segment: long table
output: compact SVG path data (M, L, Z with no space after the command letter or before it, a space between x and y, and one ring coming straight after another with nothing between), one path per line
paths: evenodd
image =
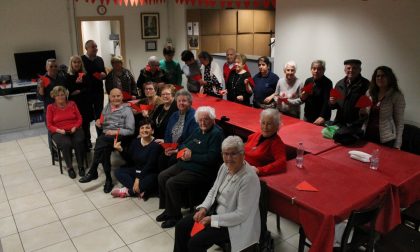
M287 161L287 172L280 174L264 177L260 179L266 181L270 191L269 198L269 210L295 222L302 226L307 236L312 243L311 252L323 252L332 251L334 238L335 224L349 217L352 210L368 207L377 200L379 195L384 195L386 213L381 213L377 227L378 231L384 232L390 230L399 223L399 210L393 198L392 188L387 181L373 172L369 173L353 168L341 169L342 164L337 162L327 160L307 153L304 157L304 167L300 169L296 167L295 160ZM298 191L295 186L304 181L306 181L318 189L318 192Z

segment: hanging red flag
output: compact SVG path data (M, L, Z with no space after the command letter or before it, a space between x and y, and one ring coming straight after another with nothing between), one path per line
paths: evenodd
M272 0L272 5L275 9L276 7L276 0Z
M241 5L241 0L236 0L236 2L235 3L237 8L239 9Z
M265 8L269 8L270 4L270 0L264 0L263 5Z
M250 0L244 0L244 4L245 8L249 8L250 4Z
M110 1L111 0L106 0L106 4L109 5Z
M233 0L228 0L227 3L227 8L232 8Z
M259 6L259 0L254 0L254 8L258 8Z
M91 3L95 3L96 0L91 0Z
M124 0L125 6L128 6L129 0Z
M102 6L104 2L104 0L100 0L101 4Z
M216 5L216 0L210 0L210 5L211 7L215 7Z
M225 6L225 0L221 0L220 3L221 8L224 8Z
M144 4L144 0L139 0L140 5L143 5Z

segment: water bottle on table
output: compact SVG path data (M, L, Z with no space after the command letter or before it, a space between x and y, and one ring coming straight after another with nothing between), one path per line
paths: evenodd
M377 170L379 166L379 149L375 149L372 153L371 155L370 162L370 169L375 170Z
M297 167L299 168L303 168L304 156L304 151L303 142L299 142L297 149L296 164Z

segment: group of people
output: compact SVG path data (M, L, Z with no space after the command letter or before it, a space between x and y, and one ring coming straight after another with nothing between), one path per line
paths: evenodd
M331 96L332 83L325 75L325 62L318 60L311 64L312 77L303 82L296 77L296 64L288 61L284 68L285 78L280 78L272 72L270 60L265 56L258 59L259 73L252 77L246 64L246 57L229 48L226 54L227 61L221 69L208 52L201 52L196 61L193 53L187 50L182 52L181 59L186 63L182 68L173 58L175 50L169 46L164 48L164 59L160 61L155 57L150 57L147 66L141 70L137 82L131 72L123 67L123 59L119 56L111 58L112 70L106 72L102 58L96 55L98 46L91 40L85 43L86 55L71 57L67 73L59 74L55 59L47 60L45 77L40 79L37 92L44 101L46 110L46 122L50 138L62 150L69 176L75 179L76 173L72 165L72 149L74 149L81 183L87 183L98 178L98 168L101 163L106 177L103 191L116 197L139 197L145 200L154 195L159 195L159 207L164 210L156 219L165 228L176 226L174 251L204 251L213 245L230 241L233 251L241 251L259 242L261 225L258 204L260 189L258 177L286 171L286 154L285 145L277 134L281 124L280 112L300 118L300 105L305 102L304 119L321 126L330 119L332 109L338 109L335 123L347 126L365 127L368 139L398 148L401 144L404 98L399 90L395 76L389 67L380 67L376 69L370 82L361 76L361 63L358 59L344 61L346 75L335 87L342 97ZM192 107L193 97L191 93L202 93L220 97L249 106L262 108L260 119L260 131L250 135L245 143L237 136L224 137L223 131L216 123L216 110L210 106L201 106L196 110ZM84 153L91 147L89 125L94 119L98 136L95 143L92 162L87 173L83 165ZM113 188L111 156L112 152L119 152L125 161L124 165L115 169L115 176L121 184L122 188ZM355 107L357 100L368 92L373 102L369 110ZM199 204L196 212L183 218L181 208L190 206L196 196ZM189 232L196 222L205 226L204 230L191 237ZM103 80L109 97L109 103L103 107ZM183 73L187 78L187 89L180 88Z

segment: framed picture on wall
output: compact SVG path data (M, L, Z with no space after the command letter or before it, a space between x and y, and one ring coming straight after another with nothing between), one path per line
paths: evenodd
M157 41L155 40L148 40L146 41L145 42L145 50L148 51L157 51Z
M141 13L141 29L142 39L159 39L160 37L160 28L159 17L159 13Z

